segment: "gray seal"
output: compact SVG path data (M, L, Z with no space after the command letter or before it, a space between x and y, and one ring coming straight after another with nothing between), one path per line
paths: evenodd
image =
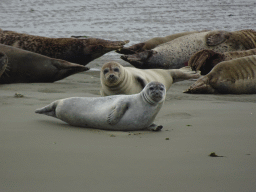
M55 117L71 125L75 126L98 129L121 131L130 131L147 129L154 131L158 131L162 129L162 125L158 126L153 122L163 104L166 95L166 91L164 85L158 82L150 82L140 93L132 95L118 95L103 97L74 97L55 101L50 104L49 105L35 111L37 113Z
M8 59L5 53L4 52L0 52L0 79L2 75L5 71L8 63Z
M252 49L256 48L256 31L250 29L248 30L244 30L231 32L223 31L213 31L197 33L192 34L183 36L175 39L169 42L162 44L151 50L144 51L137 54L129 55L122 55L121 58L131 64L137 68L147 69L152 68L158 68L167 69L180 68L186 65L191 56L197 52L204 49L209 49L218 52L238 51Z
M102 67L100 75L101 85L101 95L104 96L122 94L135 94L141 92L146 85L148 83L152 81L157 81L165 85L166 91L170 88L173 83L184 80L191 79L196 79L200 77L199 72L192 71L190 67L185 67L181 69L171 69L167 70L161 69L139 69L132 67L124 67L120 64L114 61L105 63Z
M17 83L21 83L44 82L53 82L64 78L79 72L86 71L90 69L82 65L76 64L71 63L63 60L51 58L35 53L21 49L10 46L0 44L0 52L4 52L8 59L8 63L5 70L0 77L0 84ZM6 64L6 60L3 62Z
M116 50L117 53L124 54L133 54L141 52L148 50L150 50L156 47L161 44L171 41L177 38L182 36L191 34L195 33L199 33L199 31L189 31L187 32L183 32L170 35L163 37L155 37L144 42L138 43L128 47L126 47Z
M226 61L247 56L254 55L256 55L256 47L255 49L251 49L243 51L235 51L219 53L212 50L205 49L196 53L189 59L188 66L190 66L192 70L197 71L201 71L201 74L204 75L210 72L213 67L219 63L223 61Z
M37 36L9 31L2 30L0 33L0 43L3 44L12 46L23 49L29 51L41 54L49 57L54 58L65 60L74 63L85 65L97 58L98 58L111 51L122 48L125 44L129 42L128 40L124 41L115 41L107 40L96 38L87 38L83 39L71 38L51 38L47 37Z
M251 55L253 56L248 56L235 59L227 61L224 61L216 65L208 74L204 76L199 79L186 90L185 93L212 93L235 94L251 94L256 93L256 55Z

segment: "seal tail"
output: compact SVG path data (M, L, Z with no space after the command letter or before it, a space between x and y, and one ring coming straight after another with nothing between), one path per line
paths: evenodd
M60 101L55 101L50 104L42 108L36 109L35 113L48 115L49 116L56 117L56 112L55 110L59 102Z

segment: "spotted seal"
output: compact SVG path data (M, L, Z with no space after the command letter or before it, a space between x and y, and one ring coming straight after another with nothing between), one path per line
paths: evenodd
M74 63L85 65L95 59L100 57L106 53L118 49L122 48L125 44L129 42L128 40L124 41L115 41L107 40L96 38L87 38L83 39L71 38L51 38L47 37L37 36L11 31L2 30L0 33L0 43L3 44L12 46L26 50L44 55L49 57L54 58L65 60Z
M122 55L121 58L134 66L138 68L146 69L151 68L161 68L165 69L180 68L184 66L188 61L192 55L201 50L205 49L209 49L218 52L223 52L245 50L252 49L256 48L256 31L250 29L244 30L231 32L223 31L212 31L197 33L192 34L183 36L166 43L162 44L151 50L144 51L137 54L129 55Z
M53 82L64 78L76 73L89 70L89 68L82 65L76 64L71 63L63 60L51 58L35 53L21 49L6 45L0 44L0 52L4 52L8 59L8 63L4 72L0 77L0 84L13 83L21 83L44 82Z
M147 69L145 70L132 67L124 67L117 62L113 61L105 63L102 67L100 75L101 85L101 95L104 96L120 94L132 94L139 93L146 85L148 83L152 81L156 81L160 82L165 85L166 91L170 88L173 83L184 80L189 79L196 79L200 77L200 75L198 72L194 72L189 68L184 67L183 69L172 69L168 70L160 69Z
M162 126L156 126L153 122L164 102L166 94L166 90L163 84L156 82L150 82L140 93L131 95L118 95L103 97L74 97L55 101L44 107L35 111L37 113L55 117L71 125L75 126L99 129L122 131L130 131L146 129L156 131L162 130Z
M256 55L256 48L254 49L253 49L242 51L234 51L221 53L215 52L216 51L206 49L198 52L193 55L189 60L188 65L189 66L195 71L201 71L201 74L204 75L210 72L210 71L214 66L223 61L226 61L247 56L254 55Z
M256 55L247 56L227 61L224 61L215 66L208 74L204 76L199 79L184 92L187 93L213 93L236 94L249 94L256 93Z
M175 39L182 36L191 34L195 33L199 33L199 31L189 31L187 32L183 32L170 35L163 37L155 37L144 42L138 43L128 47L120 48L122 49L117 49L116 52L122 54L133 54L141 52L146 50L150 50L158 46L159 45Z

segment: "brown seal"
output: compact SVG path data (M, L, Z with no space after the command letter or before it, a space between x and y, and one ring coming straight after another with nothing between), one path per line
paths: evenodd
M8 59L8 63L6 68L4 72L0 78L0 84L11 83L22 83L43 82L53 82L59 80L76 73L84 71L89 70L89 68L82 65L72 63L62 60L48 57L21 49L5 45L0 44L0 52L4 52Z
M187 93L213 93L236 94L251 94L256 93L256 55L253 55L222 62L217 65L206 75L197 80L193 85L191 85L189 89L184 92Z
M144 42L135 44L129 47L126 47L116 50L117 53L124 54L133 54L141 52L146 50L150 50L158 46L159 45L175 39L182 36L191 34L195 33L199 33L199 31L191 31L187 32L183 32L166 36L164 37L155 37Z
M5 53L4 52L0 52L0 78L5 71L8 63L8 59Z
M191 34L180 37L166 43L160 45L151 50L147 50L136 54L130 55L122 55L121 58L134 66L138 68L147 69L152 68L171 69L180 68L186 65L186 64L192 55L201 50L208 49L218 52L238 51L252 49L256 48L256 31L250 29L244 30L231 32L223 31L211 31Z
M200 77L200 74L194 72L188 67L180 69L172 69L168 70L160 69L151 69L145 70L139 69L132 67L124 67L120 64L116 62L112 61L104 64L102 67L100 75L101 85L101 95L104 96L122 94L135 94L140 92L149 82L156 81L161 83L165 85L167 91L173 83L184 80L191 79L196 79Z
M93 60L100 57L106 53L121 48L130 41L113 41L95 38L82 39L72 38L53 38L37 36L19 33L11 31L6 31L2 30L0 33L0 43L3 44L12 46L26 50L44 55L50 57L65 60L70 62L77 63L83 65L87 64Z
M188 65L189 66L195 71L201 71L201 74L204 75L210 72L210 71L214 66L223 61L226 61L247 56L254 55L256 55L256 49L252 49L243 51L233 51L229 52L219 53L218 52L206 49L198 52L192 56L189 60Z

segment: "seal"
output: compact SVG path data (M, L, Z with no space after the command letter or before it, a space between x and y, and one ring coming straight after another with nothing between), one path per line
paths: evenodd
M191 79L196 79L200 77L200 74L192 71L189 67L185 67L181 69L172 69L168 70L160 69L148 69L144 70L131 67L124 67L120 64L114 61L105 63L102 67L100 75L101 84L101 88L100 92L102 96L114 95L121 94L135 94L141 92L144 87L151 81L157 81L165 85L166 91L170 88L173 83L184 80Z
M116 52L122 54L133 54L141 52L146 50L150 50L158 46L159 45L175 39L182 36L191 34L195 33L199 33L199 31L190 31L186 32L183 32L163 37L155 37L144 42L143 42L136 44L133 45L129 47L125 47L120 49L117 49Z
M251 94L256 93L256 55L247 56L227 61L224 61L218 64L206 75L197 80L193 85L191 85L189 89L184 92L187 93L212 93L235 94Z
M74 63L85 65L97 58L98 58L107 53L114 50L122 48L125 44L129 42L128 40L124 41L115 41L107 40L96 38L80 39L76 38L53 38L38 36L31 35L9 31L2 30L0 33L0 43L3 44L12 46L26 50L44 55L50 57L65 60Z
M2 75L5 71L8 63L8 59L5 53L4 52L0 52L0 79Z
M191 56L197 52L204 49L209 49L218 52L238 51L252 49L256 48L256 31L248 29L249 30L244 30L231 32L223 31L212 31L197 33L192 34L183 36L166 43L162 44L151 50L144 51L137 54L129 55L122 55L121 58L134 66L138 68L146 69L151 68L158 68L167 69L180 68L186 65Z
M71 63L63 60L51 58L35 53L27 51L17 48L1 44L0 45L0 52L4 52L8 59L8 63L4 72L0 78L0 84L15 83L21 83L44 82L53 82L59 80L76 73L84 71L89 70L89 68L82 65L76 64Z
M210 72L213 67L219 63L223 61L226 61L247 56L254 55L256 55L256 49L252 49L243 51L235 51L220 53L210 50L206 49L196 53L189 59L188 64L194 71L201 71L201 74L204 75Z
M158 82L150 82L140 93L131 95L118 95L103 97L74 97L55 101L48 105L35 111L37 113L55 117L71 125L75 126L99 129L122 131L130 131L147 129L154 131L158 131L162 129L162 126L157 126L153 121L161 108L165 99L166 91L164 85Z

